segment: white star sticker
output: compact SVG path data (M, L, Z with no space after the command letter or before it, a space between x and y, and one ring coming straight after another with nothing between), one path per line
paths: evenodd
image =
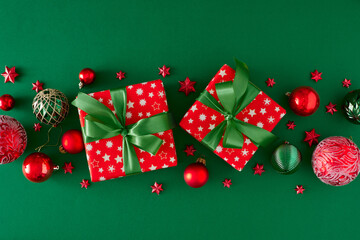
M127 104L128 109L133 108L134 108L134 102L129 101Z
M207 129L212 130L215 128L215 124L210 124L209 128Z
M199 118L201 121L205 121L206 119L206 115L204 114L200 114Z
M146 104L146 100L145 99L141 99L139 103L141 106L145 106Z
M113 146L113 142L111 141L107 141L106 144L107 147L110 148Z
M105 160L103 161L110 161L110 155L105 154L102 158Z
M225 71L226 70L220 70L219 76L220 74L223 78L226 74L227 75Z
M256 116L255 109L250 109L248 114L251 115L252 118L255 114Z
M117 157L115 159L117 163L121 163L122 161L122 156L121 158L118 154Z
M157 169L157 167L153 165L150 165L152 166L148 168L152 171L153 171Z
M265 113L266 115L266 109L265 108L261 108L260 113L264 115Z
M263 128L263 123L262 122L258 122L257 125L259 128Z

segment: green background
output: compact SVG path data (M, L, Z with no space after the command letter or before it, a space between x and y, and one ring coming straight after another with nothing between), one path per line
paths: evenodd
M334 1L258 1L251 0L197 1L188 0L176 1L94 1L7 1L1 0L0 17L0 68L15 66L19 75L14 83L1 83L0 94L12 94L17 102L13 111L0 113L15 117L24 125L28 134L28 147L23 156L15 162L0 167L0 239L107 239L111 237L118 239L287 239L348 239L356 236L359 215L360 179L344 187L332 187L324 184L316 178L311 167L311 154L313 149L303 142L304 132L315 128L321 139L332 135L351 136L360 144L359 127L347 122L340 112L331 115L325 112L325 106L331 101L339 105L349 89L343 88L341 82L345 77L352 80L352 90L359 87L360 14L360 2L356 0ZM171 67L171 75L163 79L170 108L178 122L215 73L225 63L234 66L233 57L244 60L250 68L252 81L288 110L288 113L275 129L274 133L296 145L303 154L303 164L294 175L284 176L274 172L269 162L273 149L260 149L242 172L238 172L199 143L178 126L174 131L178 158L178 167L93 184L86 190L80 188L80 180L90 178L84 153L73 155L61 155L55 147L43 150L61 167L65 161L71 161L75 167L72 174L65 174L61 168L46 182L39 184L31 183L24 178L21 169L24 158L46 140L47 125L35 133L32 127L36 120L32 112L31 103L35 94L30 83L40 80L48 88L61 89L72 101L78 92L78 73L84 66L96 70L97 80L82 90L91 92L128 85L160 78L157 68L165 64ZM302 85L313 86L321 97L321 106L315 114L307 118L298 117L290 111L284 93ZM198 155L205 154L210 177L208 183L200 189L192 189L183 181L183 172L186 166L195 161L196 157L187 157L183 151L186 144L194 144ZM188 96L178 91L179 85L187 76L196 83L196 92ZM65 130L80 127L76 109L71 107L69 115L62 125ZM156 181L163 184L164 190L159 196L151 193L150 186ZM266 172L261 176L254 176L252 168L257 163L264 164ZM310 73L316 69L323 73L323 79L317 83L310 79ZM120 81L114 77L119 70L127 72L126 80ZM293 189L301 183L306 189L303 195L297 195ZM230 189L222 187L223 178L231 178L233 183ZM275 78L275 88L267 88L265 82L268 77ZM287 120L294 120L297 125L294 131L286 129Z

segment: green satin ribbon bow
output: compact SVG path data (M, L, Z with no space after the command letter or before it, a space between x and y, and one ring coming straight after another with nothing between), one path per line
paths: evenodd
M202 142L214 151L223 137L223 146L226 148L235 148L242 149L244 140L243 134L249 138L256 146L265 146L276 140L277 136L266 130L240 120L235 117L259 94L260 90L249 82L249 71L246 64L235 59L236 65L236 71L234 81L231 81L215 84L215 87L220 103L207 91L203 91L197 100L225 116L225 120L212 130L203 138Z
M80 92L77 97L71 104L86 112L88 115L85 116L85 125L83 129L84 142L87 143L120 135L123 135L123 158L124 170L126 175L133 174L141 172L140 164L135 151L134 146L138 147L138 148L155 155L163 143L163 140L151 134L162 132L171 129L175 126L170 114L166 112L161 113L148 118L144 118L133 124L125 126L127 96L125 87L113 90L110 90L110 94L117 117L115 115L112 111L103 104L86 94Z

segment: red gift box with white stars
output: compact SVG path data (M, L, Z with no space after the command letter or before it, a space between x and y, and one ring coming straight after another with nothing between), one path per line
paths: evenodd
M267 95L264 92L260 91L253 101L242 110L236 117L237 119L257 126L272 132L272 130L286 113L285 109L284 109ZM221 123L225 119L223 115L215 110L206 106L198 101L195 102L188 111L180 122L180 126L196 139L201 142L204 137L213 129ZM223 138L219 143L214 152L216 154L237 170L240 171L244 168L245 164L250 160L257 150L258 147L248 138L243 133L244 139L243 149L227 148L222 146ZM217 101L219 99L215 90L215 84L228 81L233 81L235 74L235 70L225 64L218 72L210 82L204 91L208 91Z
M100 140L88 143L85 143L85 148L92 182L102 181L125 176L122 155L122 136L119 135L114 137ZM168 107L164 87L161 80L152 81L133 85L126 87L127 97L126 118L125 125L133 124L144 118L150 117L160 113L168 111ZM155 156L134 146L139 161L142 172L151 171L164 168L172 167L177 165L177 159L172 130L153 134L162 139L163 143ZM115 113L115 111L110 94L110 90L106 90L89 94L89 95L103 104ZM82 129L85 125L84 119L87 113L79 109L79 116Z

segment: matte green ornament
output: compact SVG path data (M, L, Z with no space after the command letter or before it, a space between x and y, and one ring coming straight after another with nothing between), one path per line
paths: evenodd
M360 89L349 92L346 96L345 96L343 101L342 108L344 114L346 118L346 119L355 124L360 124Z
M298 168L300 164L301 160L301 154L299 150L293 145L292 145L287 142L283 143L285 144L282 144L276 148L272 155L271 163L272 165L275 170L282 174L291 174L295 172Z

